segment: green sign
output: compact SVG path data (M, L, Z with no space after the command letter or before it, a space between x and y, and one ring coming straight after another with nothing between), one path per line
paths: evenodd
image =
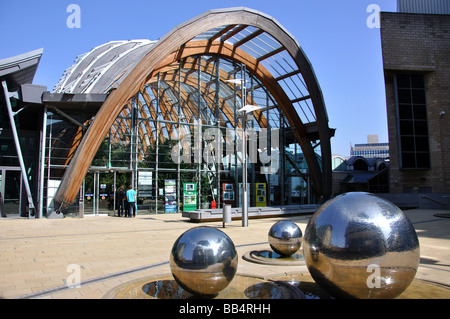
M197 209L197 184L195 183L183 183L183 211L193 211Z

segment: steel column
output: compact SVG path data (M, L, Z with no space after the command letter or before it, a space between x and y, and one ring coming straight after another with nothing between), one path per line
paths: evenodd
M10 101L10 93L9 93L6 81L2 81L2 84L7 108L11 126L11 131L12 129L15 144L17 153L22 175L22 181L25 186L27 194L29 206L29 211L28 216L30 219L33 214L34 216L35 208L32 196L30 187L28 181L28 179L21 149L18 135L14 119L14 115L12 109Z

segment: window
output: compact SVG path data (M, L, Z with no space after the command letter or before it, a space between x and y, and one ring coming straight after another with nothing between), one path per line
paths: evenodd
M423 75L411 74L396 74L396 84L398 120L399 150L401 168L408 169L425 169L430 168L430 163L428 133L427 113L424 78Z
M366 161L362 159L357 159L354 163L354 170L357 171L368 171L368 165Z

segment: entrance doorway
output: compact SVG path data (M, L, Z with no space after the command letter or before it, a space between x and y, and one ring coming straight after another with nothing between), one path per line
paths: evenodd
M117 215L117 211L116 190L122 185L126 189L130 179L131 173L126 172L108 171L89 171L86 175L82 188L83 212L84 216L91 216L108 215L112 216Z
M0 167L0 208L2 217L6 217L10 215L21 215L22 207L22 195L21 197L22 180L21 171L19 167Z

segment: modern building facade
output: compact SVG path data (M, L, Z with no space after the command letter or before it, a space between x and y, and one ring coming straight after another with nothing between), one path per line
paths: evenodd
M360 144L356 144L350 148L350 156L361 156L369 158L382 158L386 159L389 158L389 143L379 143L378 139L378 135L368 135L368 139L367 143Z
M204 203L220 208L230 195L223 192L227 186L234 189L234 205L238 206L244 173L248 176L250 206L254 206L261 194L255 188L255 184L265 184L264 198L267 205L288 205L291 201L290 196L293 178L301 178L307 203L320 202L331 196L331 153L330 140L335 131L329 128L327 114L320 87L308 59L295 39L274 18L244 7L209 11L176 27L158 41L141 40L111 41L78 56L51 92L40 86L30 85L33 78L21 81L34 93L33 108L37 113L34 123L35 141L34 166L13 164L8 170L17 171L24 166L26 179L32 182L32 198L28 198L28 207L33 207L31 217L47 217L52 213L97 214L104 209L113 209L116 203L115 194L118 187L132 185L138 192L138 210L152 213L165 212L168 199L178 212L182 209L183 184L196 183L199 208ZM25 126L17 112L25 106L24 94L30 90L20 86L13 87L10 76L16 73L14 68L0 76L7 87L1 101L2 107L13 100L12 115L19 127L14 129L5 118L1 118L2 136L8 131L17 131L20 137ZM19 136L19 142L11 156L17 158L17 150L25 148ZM167 182L174 183L169 196ZM245 140L249 147L243 151L242 145ZM1 148L12 145L9 139ZM20 201L27 203L21 192ZM246 112L250 105L255 110ZM16 98L9 93L17 92Z
M0 60L0 103L1 109L0 118L0 208L2 217L12 214L28 215L28 211L35 212L43 201L38 201L39 183L41 179L40 172L40 164L42 160L40 153L42 142L45 138L41 130L43 114L41 104L41 94L47 87L30 85L33 79L43 53L42 48L14 57Z
M381 194L389 193L389 160L381 157L366 157L357 155L346 158L338 155L334 155L332 160L333 174L333 197L347 192L353 192L357 191Z
M380 143L377 134L367 135L367 143L350 145L350 156L342 156L336 154L332 156L333 182L333 196L348 192L358 191L382 194L383 193L389 193L389 143Z
M450 14L450 2L447 0L429 0L425 1L421 0L397 0L397 12L407 13L430 14Z
M446 208L450 191L450 89L450 28L449 1L420 1L420 5L412 1L399 1L399 13L381 12L381 34L383 63L385 80L390 152L390 192L399 195L407 193L416 194L416 198L429 198L429 201Z

